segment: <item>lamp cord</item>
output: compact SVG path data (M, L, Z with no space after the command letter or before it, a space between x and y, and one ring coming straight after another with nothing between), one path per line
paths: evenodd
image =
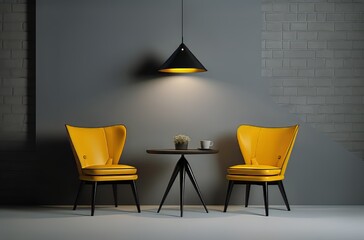
M181 0L182 6L181 22L182 28L182 44L183 42L183 27L184 27L183 23L184 19L183 14L184 13L183 10L184 7L183 0Z

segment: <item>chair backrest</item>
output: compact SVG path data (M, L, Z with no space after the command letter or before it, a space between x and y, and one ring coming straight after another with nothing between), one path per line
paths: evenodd
M279 167L281 168L281 175L284 175L297 134L298 133L299 125L284 127L264 127L248 125L240 125L237 130L237 136L238 142L246 164L261 165L267 165Z
M100 165L117 164L121 156L124 146L126 138L126 128L122 125L116 125L104 127L96 127L92 128L84 127L77 127L69 125L66 125L66 127L71 145L75 158L79 173L82 174L82 168L93 165Z

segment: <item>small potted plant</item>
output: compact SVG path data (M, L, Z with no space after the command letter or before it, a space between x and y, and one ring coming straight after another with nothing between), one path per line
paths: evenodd
M177 150L184 150L188 149L188 142L191 140L189 136L181 134L177 134L179 135L174 136L174 142L176 151Z

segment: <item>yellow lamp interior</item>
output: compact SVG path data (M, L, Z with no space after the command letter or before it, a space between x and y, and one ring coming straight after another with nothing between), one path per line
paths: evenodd
M169 68L167 69L163 69L159 70L159 72L172 73L190 73L199 72L203 72L207 71L205 69L195 68Z

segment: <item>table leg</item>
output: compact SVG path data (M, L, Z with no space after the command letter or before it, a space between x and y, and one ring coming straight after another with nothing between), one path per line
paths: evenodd
M193 173L192 169L187 160L186 161L186 171L196 191L204 207L206 212L208 213L208 210L204 202L199 188L197 182Z
M184 198L185 182L185 175L186 173L185 166L183 163L180 169L180 213L182 218L183 216L183 212Z
M181 166L181 161L178 161L171 176L171 177L166 190L162 199L162 200L160 204L157 212L159 213L163 204L176 178L180 170L183 166Z

